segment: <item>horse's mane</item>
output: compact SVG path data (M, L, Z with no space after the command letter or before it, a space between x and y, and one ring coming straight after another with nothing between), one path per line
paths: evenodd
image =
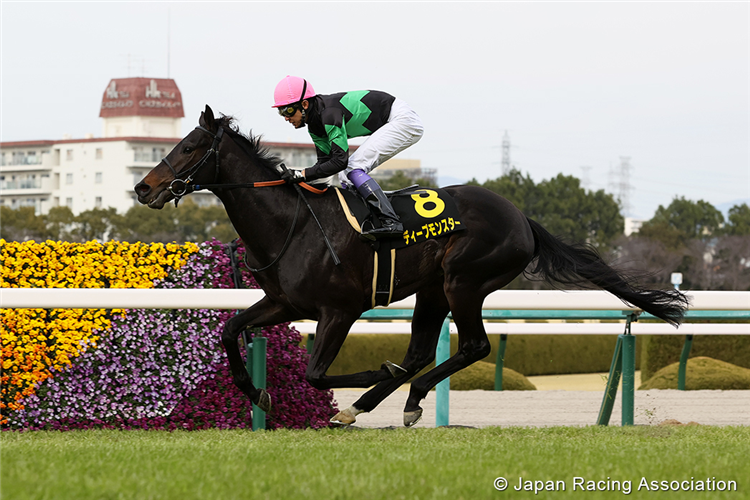
M261 141L261 136L254 136L251 131L246 135L241 133L234 117L223 115L215 120L218 126L223 127L226 133L230 135L235 141L250 157L271 170L276 171L275 167L283 160L279 156L271 152Z

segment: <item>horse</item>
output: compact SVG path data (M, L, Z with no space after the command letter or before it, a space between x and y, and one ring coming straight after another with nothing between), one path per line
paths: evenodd
M491 347L482 322L482 304L487 295L502 288L523 272L529 272L554 285L604 289L623 301L677 326L690 302L679 290L644 289L634 278L608 265L594 248L586 244L567 244L527 217L504 197L479 186L456 185L443 188L454 200L465 229L397 251L392 302L416 294L408 350L399 366L386 361L379 369L338 376L326 375L354 322L372 306L373 268L362 263L373 261L373 249L349 226L333 188L303 196L299 186L279 179L285 167L251 132L245 136L231 116L216 117L207 104L196 126L134 188L138 201L155 210L205 186L220 199L246 250L246 261L266 296L228 321L221 335L235 385L259 408L270 412L271 400L266 390L256 388L244 366L237 341L245 328L268 326L305 319L317 321L315 340L305 375L307 382L319 389L350 387L371 388L351 406L330 419L333 424L350 425L359 413L368 412L433 361L442 323L450 312L458 331L458 350L452 357L412 381L404 412L404 425L411 428L422 416L421 402L438 382L490 354ZM299 213L302 199L311 210Z

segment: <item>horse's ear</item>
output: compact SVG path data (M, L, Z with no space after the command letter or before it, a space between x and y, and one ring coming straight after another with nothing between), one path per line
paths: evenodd
M201 113L201 118L200 116L199 124L210 131L215 131L215 120L213 112L211 108L206 104L205 111Z

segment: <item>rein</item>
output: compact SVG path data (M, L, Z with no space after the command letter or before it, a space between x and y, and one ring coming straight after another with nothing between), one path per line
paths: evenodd
M175 197L175 207L183 197L193 192L209 189L225 189L269 187L282 185L286 183L283 179L250 183L228 184L215 184L191 185L195 175L208 161L211 156L215 155L215 178L218 177L220 164L218 152L218 146L223 137L224 131L223 127L219 128L218 132L214 134L200 125L195 128L208 134L214 139L212 145L198 162L187 170L177 173L170 161L165 157L161 159L169 168L175 178L166 189ZM324 193L327 189L319 189L303 182L300 187L318 195ZM288 168L282 163L279 167L280 173Z
M225 189L248 188L256 188L278 186L287 183L283 180L274 180L272 181L263 181L251 183L231 184L203 184L199 185L197 184L193 186L190 192L199 191L209 189ZM306 183L302 182L300 186L310 192L317 194L322 194L326 192L328 188L322 189L316 188Z
M290 230L288 234L285 242L281 250L274 260L269 264L263 267L259 268L254 268L250 266L247 259L248 255L246 251L244 258L244 262L248 269L253 273L263 271L271 267L277 263L285 252L290 242L296 226L300 210L300 197L297 198L297 202L295 210L295 214Z
M250 183L226 184L215 184L192 185L193 178L197 173L208 161L211 156L215 155L215 179L218 179L220 163L218 151L218 147L224 135L224 128L220 127L216 134L199 125L195 129L206 133L213 137L213 143L200 160L187 170L178 173L169 160L165 157L161 159L170 169L174 177L167 189L175 198L175 207L183 197L193 192L210 189L256 188L277 186L287 184L283 179L268 181L262 181ZM312 208L301 190L303 188L316 194L322 194L326 192L327 188L321 190L306 183L302 182L294 185L298 195L293 222L284 244L278 255L270 264L257 269L250 267L245 256L245 263L250 271L257 272L265 270L276 264L285 252L289 244L298 220L300 208L300 199L304 200L307 207L321 231L326 244L332 256L335 265L339 265L340 261L328 238ZM288 168L281 162L276 168L282 174Z

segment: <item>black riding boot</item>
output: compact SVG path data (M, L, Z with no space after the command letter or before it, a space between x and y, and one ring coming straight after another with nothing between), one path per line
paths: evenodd
M363 230L361 235L369 239L375 239L383 237L402 236L404 228L387 197L375 180L370 178L357 187L358 191L369 205L374 209L381 223L381 228L374 228L368 231Z

